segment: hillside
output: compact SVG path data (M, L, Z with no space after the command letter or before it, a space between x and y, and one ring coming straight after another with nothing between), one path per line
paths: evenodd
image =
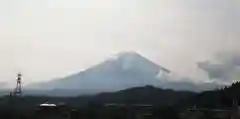
M54 103L64 102L71 106L78 107L85 106L92 103L97 104L113 103L122 104L142 104L163 105L172 105L180 101L191 97L195 95L195 93L184 91L162 90L164 89L157 88L150 86L146 86L144 87L138 87L110 93L104 93L93 96L89 96L69 97L59 97L31 96L24 96L21 100L20 107L32 108L37 105L43 103L47 101ZM0 106L6 102L7 102L8 98L4 97L2 97L0 102Z
M238 82L236 83L235 83L230 86L220 89L211 91L207 91L199 94L192 98L190 98L187 102L180 104L183 105L194 106L194 105L200 108L231 108L233 106L233 102L235 101L239 101L240 99L240 83Z
M194 91L198 92L204 89L208 90L214 88L216 84L195 84L191 82L181 81L172 81L168 80L168 75L171 71L151 61L139 54L134 52L122 52L117 54L101 63L90 68L75 74L61 78L60 78L46 82L31 84L25 87L26 91L26 94L30 94L33 95L37 94L59 96L75 96L87 94L87 95L92 94L96 94L104 92L113 92L130 88L143 86L150 85L161 88L165 89L184 90Z
M171 105L183 100L187 99L195 95L195 93L190 92L186 91L182 91L166 90L158 88L151 86L144 86L146 87L141 87L133 88L116 92L114 93L103 93L95 96L91 98L91 101L101 103L115 103L122 104L120 103L129 104L143 104L162 105Z
M75 74L58 79L52 80L50 82L46 82L30 85L26 88L50 89L55 90L55 89L77 90L88 90L93 93L109 92L125 89L133 87L142 86L150 84L152 85L157 83L157 76L161 71L165 72L169 72L169 71L161 67L140 55L134 52L125 52L117 54L112 58L108 59L101 63L90 68Z

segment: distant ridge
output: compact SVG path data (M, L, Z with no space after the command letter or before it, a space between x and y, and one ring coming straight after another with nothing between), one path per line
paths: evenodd
M194 93L186 91L182 91L166 90L158 88L151 86L143 86L145 87L140 87L132 88L111 93L104 93L94 96L91 100L92 102L103 103L110 103L108 102L119 104L128 104L126 103L135 104L144 104L163 105L172 105L181 101L187 99L196 95L196 93Z

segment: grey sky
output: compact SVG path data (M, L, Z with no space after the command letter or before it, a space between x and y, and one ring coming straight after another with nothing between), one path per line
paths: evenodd
M239 51L240 37L239 35L240 7L238 0L0 0L0 49L1 59L0 61L1 81L13 82L15 77L15 72L21 71L24 75L25 83L48 80L63 76L83 70L106 59L111 55L123 51L137 51L151 60L171 70L181 76L189 77L197 81L207 80L207 76L205 72L199 69L195 62L205 61L213 59L216 53L226 51Z

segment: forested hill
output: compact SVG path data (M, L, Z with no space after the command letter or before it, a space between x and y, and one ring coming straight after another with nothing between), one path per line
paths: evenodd
M190 99L186 102L184 104L188 105L195 106L203 108L231 108L233 105L233 101L239 101L240 99L240 82L235 82L237 83L234 83L230 86L224 87L224 88L212 91L207 91L199 94L194 97L195 98Z
M104 93L93 96L89 96L69 97L44 97L28 96L22 97L20 101L22 102L19 104L23 106L21 107L26 107L26 105L30 107L33 107L42 103L46 102L46 101L54 103L64 102L71 106L71 105L77 107L85 106L92 103L95 104L104 104L108 103L125 104L142 104L159 105L164 105L164 106L168 105L172 105L177 103L183 100L187 99L196 95L196 93L194 93L186 91L178 91L162 89L151 86L145 86L143 87L139 87L123 90L117 92L109 93ZM0 106L1 105L5 103L8 102L8 98L4 97L2 97L0 102Z
M90 101L101 103L120 103L139 104L143 104L162 105L171 105L183 100L187 99L197 94L191 92L185 91L163 90L165 89L156 88L152 86L146 86L144 87L140 87L128 89L113 93L103 93L98 95L91 98L92 100Z

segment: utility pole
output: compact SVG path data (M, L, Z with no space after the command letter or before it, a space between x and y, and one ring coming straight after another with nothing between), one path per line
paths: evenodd
M13 93L14 98L16 96L22 96L22 74L20 73L17 74L17 78L16 81L17 79L17 84L15 89Z

